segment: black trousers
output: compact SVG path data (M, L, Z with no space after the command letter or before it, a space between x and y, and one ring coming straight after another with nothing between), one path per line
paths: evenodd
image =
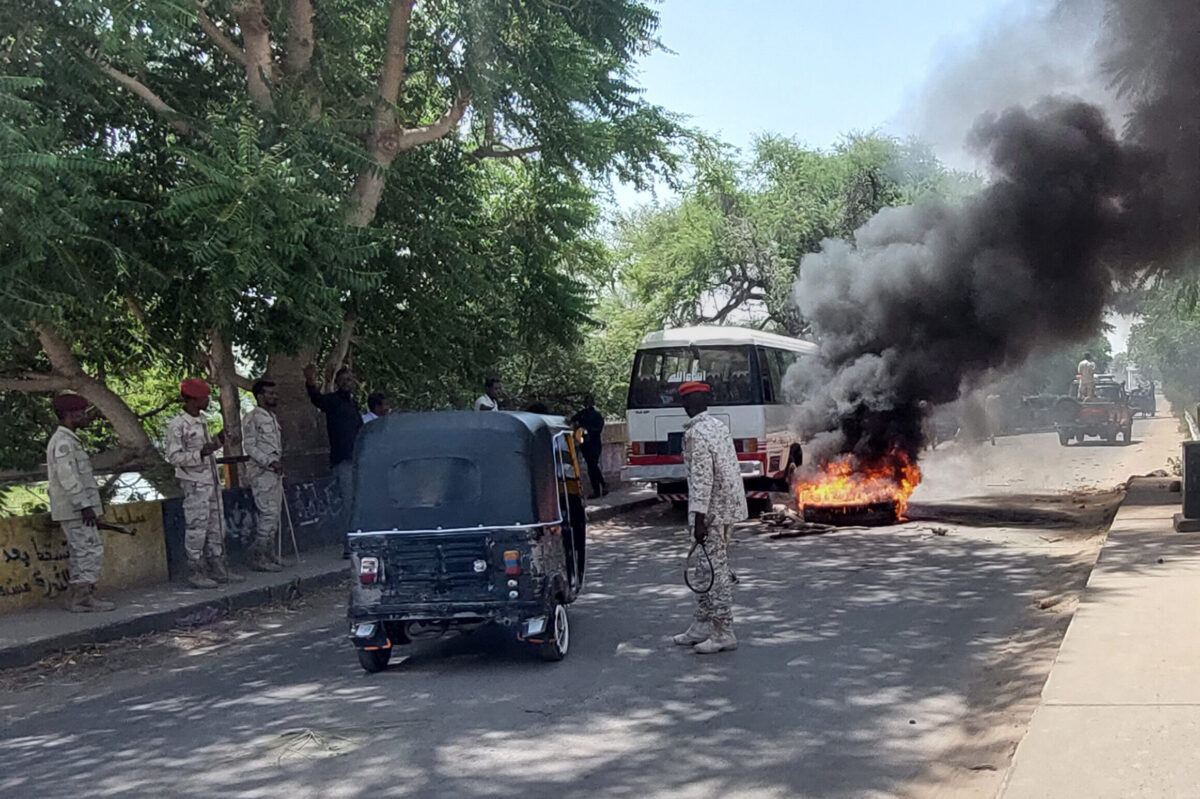
M584 446L581 451L587 466L588 473L594 494L599 494L608 487L601 471L600 462L602 452L602 448L596 446L595 448Z

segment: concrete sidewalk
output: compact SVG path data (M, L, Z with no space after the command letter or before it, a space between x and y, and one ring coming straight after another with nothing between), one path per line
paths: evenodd
M112 613L70 614L56 604L0 615L0 669L26 665L59 650L211 621L233 611L288 598L334 584L346 578L347 567L340 546L303 553L298 567L291 556L284 557L288 567L280 573L259 573L242 570L247 582L211 590L198 590L176 583L131 590L107 596L119 605ZM587 504L589 519L593 524L657 502L654 489L626 486Z
M1018 749L1000 796L1004 799L1130 799L1134 797L1184 797L1197 795L1200 778L1200 630L1196 619L1200 601L1200 535L1174 533L1171 516L1180 509L1177 492L1173 504L1137 504L1138 496L1132 491L1116 516L1043 691L1042 700ZM1141 501L1154 502L1155 497L1142 493Z

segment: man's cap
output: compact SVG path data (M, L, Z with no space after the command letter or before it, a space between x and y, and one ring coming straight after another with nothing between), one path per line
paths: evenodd
M203 380L193 378L182 381L180 385L180 392L183 397L196 399L209 397L211 393L211 389L208 383Z
M711 387L708 383L699 381L689 381L681 384L679 388L678 392L681 397L691 394L701 392L707 393L711 391Z
M77 394L63 394L55 397L52 401L52 405L55 411L61 414L67 412L85 410L89 405L88 401L83 397Z

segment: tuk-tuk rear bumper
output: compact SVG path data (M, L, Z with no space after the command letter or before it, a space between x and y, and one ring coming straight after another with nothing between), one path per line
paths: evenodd
M428 625L444 624L449 628L487 623L495 623L519 627L519 637L538 633L543 629L547 611L545 603L534 601L506 601L502 602L475 602L406 604L402 607L385 607L352 609L348 615L351 624L350 639L357 648L387 648L392 644L387 635L385 622L399 623L418 622ZM536 624L540 619L544 623L541 628Z

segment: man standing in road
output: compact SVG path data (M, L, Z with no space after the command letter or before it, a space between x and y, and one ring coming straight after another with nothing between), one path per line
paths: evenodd
M680 386L679 393L689 420L685 425L684 450L689 496L689 521L693 537L705 550L712 564L713 582L709 591L697 594L694 621L685 632L675 636L673 640L677 645L693 645L695 651L702 654L712 654L737 648L737 641L733 630L732 581L728 557L728 543L732 525L748 518L748 508L734 444L730 430L725 424L708 414L711 386L702 382L686 382Z
M353 497L353 460L355 439L363 423L362 415L354 395L359 383L349 367L343 367L335 375L333 392L322 394L316 383L316 366L309 364L304 370L307 392L312 404L324 413L330 449L329 463L338 485L342 500L342 509L337 523L342 530L344 544L343 557L349 559L348 538L348 523Z
M283 449L280 425L275 415L278 399L276 385L273 381L259 380L251 388L257 404L243 419L242 424L244 453L251 459L246 468L247 481L255 503L257 514L256 535L251 547L251 569L264 572L280 572L283 566L276 554L276 541L283 511L284 473L282 462Z
M474 410L479 411L493 411L499 409L499 402L501 394L501 381L499 377L489 377L485 384L485 393L478 398L474 404Z
M605 422L603 416L594 407L594 396L586 395L583 408L570 419L575 427L583 430L584 436L581 451L587 465L587 469L593 491L590 497L594 499L608 494L607 485L602 472L600 463L602 452L602 434Z
M70 572L66 606L70 612L112 611L116 604L98 598L95 593L103 562L103 547L98 528L98 517L104 512L89 458L75 432L89 422L87 401L79 395L65 394L55 398L52 404L60 423L47 445L48 490L51 518L61 526L68 543Z
M1094 395L1095 374L1096 366L1092 359L1091 353L1085 353L1082 361L1078 364L1077 371L1079 379L1079 395L1080 399L1085 399L1090 398Z
M175 467L175 474L182 490L185 525L184 545L188 563L188 583L196 588L216 588L218 584L243 582L245 577L230 571L225 556L224 544L225 534L222 492L214 453L223 446L225 435L223 431L215 437L210 436L203 412L209 405L210 387L204 380L188 379L179 384L184 410L168 422L165 433L167 461Z

